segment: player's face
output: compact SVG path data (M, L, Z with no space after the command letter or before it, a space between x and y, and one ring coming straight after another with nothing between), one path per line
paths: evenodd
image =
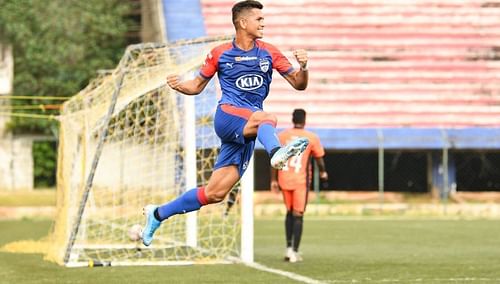
M264 19L262 11L263 10L254 8L248 13L247 17L245 17L246 28L246 32L256 38L263 38L264 20Z

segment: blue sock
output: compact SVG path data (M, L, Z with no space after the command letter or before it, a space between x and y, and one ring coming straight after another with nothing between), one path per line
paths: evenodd
M276 134L276 129L271 123L265 122L261 124L260 124L258 129L257 136L257 137L260 142L264 147L268 154L271 156L276 148L280 148L282 146L281 145L278 138Z
M207 204L205 195L203 187L192 189L184 193L180 196L174 200L159 207L158 206L156 217L157 215L159 221L162 221L174 215L178 214L182 214L200 209L202 206ZM200 198L200 193L204 197ZM200 189L203 192L199 193Z

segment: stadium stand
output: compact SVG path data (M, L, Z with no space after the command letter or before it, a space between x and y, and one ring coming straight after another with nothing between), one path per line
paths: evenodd
M500 1L462 0L356 0L260 0L265 6L265 40L275 45L291 58L292 49L305 48L309 50L310 83L306 92L295 92L277 73L264 107L268 111L278 115L278 128L291 127L289 112L298 106L308 111L308 128L319 135L328 153L325 161L336 177L331 183L331 190L377 190L398 191L429 192L438 189L444 198L449 189L460 191L500 190L497 174L500 158ZM234 0L162 0L159 26L163 27L160 38L169 42L206 36L229 35L235 33L229 16ZM256 160L257 175L261 178L255 180L257 189L266 189L269 183L266 177L268 160L257 142ZM218 96L218 80L212 80L207 92L212 96ZM475 161L482 161L478 166Z
M289 56L293 48L307 48L310 52L311 82L305 94L291 91L285 80L276 78L266 105L266 110L278 115L280 127L290 127L289 111L298 105L308 110L308 126L315 128L331 129L346 128L429 128L500 127L500 7L492 2L443 0L415 1L377 1L373 0L351 1L287 1L269 0L262 1L265 6L265 40L277 45ZM220 0L202 0L202 9L208 35L232 34L233 30L228 13L234 1Z
M468 173L473 176L498 165L500 142L500 1L425 0L419 1L362 0L356 1L334 0L263 0L265 20L264 40L277 46L289 57L292 49L305 48L309 50L310 83L307 91L300 93L292 90L277 73L264 109L278 115L278 128L291 127L290 110L300 106L308 111L308 127L319 135L329 154L325 162L338 178L347 178L348 182L332 181L333 189L377 189L377 156L376 151L382 148L390 152L384 159L395 161L394 172L385 166L386 190L428 191L436 187L445 193L443 167L444 153L451 149L447 173L448 187L460 190L500 190L493 173L481 180L465 175L464 168L471 169L471 163L479 157L488 157L488 162ZM207 35L232 34L234 29L227 13L235 1L225 0L201 0ZM266 159L256 152L257 164L265 165ZM264 179L256 188L266 188L268 182ZM360 171L365 180L358 184ZM353 168L346 167L350 163L356 164ZM418 182L413 173L419 173ZM390 181L397 176L400 180ZM261 170L260 176L267 174Z

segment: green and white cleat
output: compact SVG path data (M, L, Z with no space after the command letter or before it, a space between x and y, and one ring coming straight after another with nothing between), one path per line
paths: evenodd
M271 166L276 169L281 170L292 156L299 155L304 152L309 143L308 139L304 137L300 137L292 141L288 144L286 146L282 147L272 156L271 161Z

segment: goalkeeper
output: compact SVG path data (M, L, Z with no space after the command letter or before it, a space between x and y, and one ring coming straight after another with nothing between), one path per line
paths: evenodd
M294 69L286 57L275 46L257 39L263 38L264 20L262 11L263 5L257 1L248 0L236 3L232 8L232 19L236 34L232 42L222 44L212 49L196 77L192 80L180 81L178 75L168 75L167 84L173 89L186 95L198 95L217 72L223 95L218 103L214 119L215 132L221 140L220 152L207 185L189 190L174 200L161 206L149 205L144 207L146 222L142 235L144 245L148 246L152 243L154 233L162 221L176 214L181 214L196 210L205 205L222 201L243 174L253 153L256 137L263 144L271 159L271 166L280 170L290 157L302 153L308 144L307 138L299 138L282 147L276 135L276 117L263 111L263 102L269 92L273 69L276 69L296 90L305 90L308 84L307 55L305 50L294 51L294 55L300 67L299 71Z

